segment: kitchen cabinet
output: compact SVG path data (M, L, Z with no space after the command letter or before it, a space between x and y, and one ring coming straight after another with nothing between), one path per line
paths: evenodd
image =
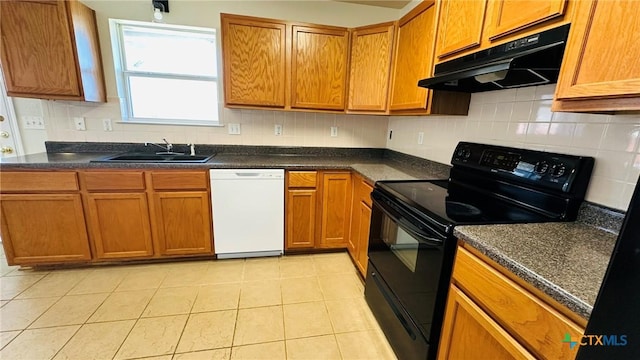
M315 171L289 171L287 174L286 197L285 202L286 214L285 218L286 224L286 249L311 249L315 247L316 243L316 226L317 220L316 215L316 211L318 204L318 183L317 185L318 173Z
M39 171L26 171L24 172L3 172L0 184L1 234L8 265L19 265L50 264L62 262L86 262L91 260L91 255L76 172L70 171L59 172Z
M285 250L321 249L346 248L349 241L350 230L352 193L351 182L351 173L347 171L288 171L286 175L287 189L286 193L285 212L286 231L285 236Z
M349 233L351 217L352 188L351 187L351 172L322 172L322 213L320 248L346 248L349 240Z
M640 110L640 26L637 19L640 14L640 3L633 1L616 0L618 1L577 1L575 15L573 19L564 56L552 109L554 111L591 112L623 110Z
M277 20L250 18L225 14L221 14L224 73L224 87L225 105L249 105L285 108L286 50L286 24Z
M393 65L393 75L389 104L390 114L446 114L467 115L469 106L470 94L438 91L433 91L417 86L418 81L431 76L433 69L433 62L434 40L436 25L436 10L433 1L424 1L399 20Z
M457 250L438 354L438 359L452 359L472 357L479 352L493 358L526 358L574 359L579 347L571 348L561 341L567 334L574 339L582 336L584 332L584 325L575 322L576 315L549 298L516 279L515 275L487 259L482 258L464 245L460 245ZM470 340L477 346L471 347Z
M354 112L361 111L383 112L387 111L387 106L393 50L395 27L393 22L384 23L357 28L351 31L351 43L348 103L347 110Z
M446 61L530 35L569 23L574 1L560 0L487 0L470 1L460 0L439 0L438 5L438 30L436 42L436 63Z
M96 259L144 258L153 256L154 252L148 206L147 195L145 191L144 171L85 171L80 174L82 186L85 191L87 225Z
M291 85L291 107L305 109L344 110L346 102L346 90L349 47L349 33L347 29L334 27L306 26L292 25Z
M351 223L350 236L348 244L349 253L356 266L362 275L366 277L366 272L368 260L368 249L369 231L371 219L371 211L372 201L370 195L373 189L371 185L365 181L360 175L353 175L353 200L351 218Z
M184 255L209 255L213 253L210 195L208 190L208 171L151 171L147 180L153 191L151 210L151 222L156 238L156 247L158 254L163 256Z
M95 12L78 1L27 1L12 0L1 2L0 7L2 42L2 63L8 96L48 99L75 100L98 102L106 102L106 94L100 49L96 24Z

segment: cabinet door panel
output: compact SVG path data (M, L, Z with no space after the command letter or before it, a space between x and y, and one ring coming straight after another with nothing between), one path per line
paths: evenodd
M101 259L122 258L148 257L153 255L153 250L146 193L129 193L127 194L88 194L88 222L96 252L96 257Z
M224 14L220 17L222 24L224 68L225 103L239 105L252 105L278 107L284 107L285 103L286 35L284 23L272 22L238 18Z
M628 97L632 96L636 97L635 106L630 108L640 109L640 102L637 98L640 92L640 23L637 19L640 15L640 3L635 1L611 0L609 1L579 1L571 28L557 87L556 98L570 100L575 99ZM608 110L606 105L601 110Z
M321 247L328 248L334 247L341 248L347 247L350 225L350 219L352 195L351 182L351 173L323 173L322 202L322 219L321 238L320 243Z
M52 95L80 96L81 92L75 60L74 50L65 1L36 2L32 1L2 1L0 8L2 40L2 62L4 67L8 95L16 95L22 93Z
M439 59L441 59L461 51L478 46L480 46L487 3L487 0L476 0L472 1L464 0L442 0L440 7L439 27L437 41L437 49L436 53Z
M532 26L540 23L563 15L566 7L566 0L498 0L493 3L493 10L492 19L488 29L488 35L490 40L494 40L509 34Z
M435 27L435 6L430 7L412 17L408 16L402 19L399 24L395 54L390 104L390 110L403 110L426 109L429 90L417 86L418 80L430 77L433 60L433 42Z
M304 190L287 190L286 229L286 241L287 249L306 248L311 248L315 247L317 191L314 189Z
M357 243L358 241L356 264L364 277L367 271L368 257L368 247L370 226L372 209L364 202L361 201L359 205L359 217L358 221L359 229Z
M158 239L158 250L161 255L204 255L213 253L212 244L210 206L208 191L190 191L188 192L155 192L154 198L156 232Z
M297 26L293 26L292 63L291 107L296 108L340 110L344 110L347 76L349 34L347 30L338 30Z
M455 286L450 286L438 355L438 360L455 359L477 359L479 355L487 359L535 359L532 355L495 322L478 306Z
M14 195L0 195L2 238L9 265L82 261L89 261L91 256L80 194L16 194Z
M348 110L360 110L383 111L387 110L387 103L394 29L393 23L380 26L357 29L352 31Z

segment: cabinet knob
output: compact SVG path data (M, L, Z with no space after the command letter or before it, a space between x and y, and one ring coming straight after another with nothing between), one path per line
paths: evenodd
M5 131L1 131L0 133L0 137L5 138L9 138L10 134L9 133Z
M12 154L14 151L15 150L11 147L9 146L4 146L0 148L0 153L5 154Z

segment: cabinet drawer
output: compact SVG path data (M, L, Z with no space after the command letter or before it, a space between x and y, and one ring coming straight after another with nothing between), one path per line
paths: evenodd
M42 191L75 191L79 189L76 172L29 171L23 172L2 172L0 175L0 192L19 192Z
M288 179L288 187L307 188L315 188L317 185L317 171L290 171Z
M206 171L155 171L151 173L152 185L154 190L170 190L193 189L197 189L206 190L208 187L208 177Z
M104 191L137 190L145 190L144 177L144 173L140 171L135 171L131 172L125 171L97 171L95 172L85 172L81 174L85 188L89 191Z
M578 348L572 350L561 341L569 333L572 339L581 337L584 330L535 295L520 286L480 259L463 248L459 247L457 252L453 275L454 282L500 324L522 344L538 357L552 359L574 359Z

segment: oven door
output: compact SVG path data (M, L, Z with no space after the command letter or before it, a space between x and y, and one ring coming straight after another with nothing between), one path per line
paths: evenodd
M368 252L369 258L377 277L382 283L381 291L391 292L387 295L401 306L401 310L409 315L410 326L415 326L428 342L437 341L439 334L453 258L452 248L455 252L455 241L447 241L447 235L438 232L426 222L402 208L401 204L374 192L373 197L373 209Z

